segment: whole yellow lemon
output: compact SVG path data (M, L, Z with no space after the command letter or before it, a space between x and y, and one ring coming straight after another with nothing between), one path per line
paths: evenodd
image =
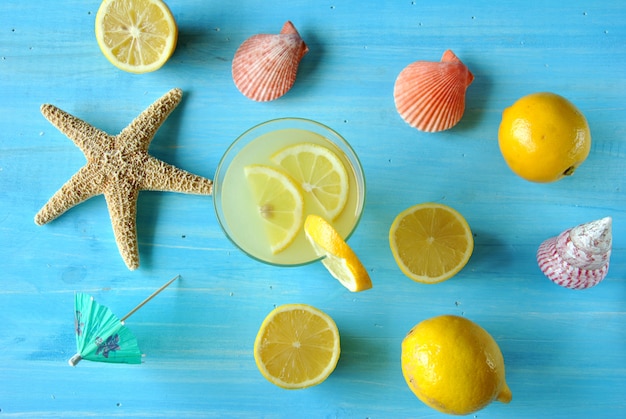
M420 322L407 334L402 343L401 365L404 377L409 387L423 403L439 411L450 414L463 415L482 409L494 400L507 403L511 400L512 394L505 381L505 370L503 357L498 345L488 332L477 324L463 317L452 315L441 315Z
M574 104L562 96L547 92L540 92L524 96L503 111L498 134L500 150L506 162L513 172L526 180L543 183L556 181L566 176L572 175L577 167L584 162L590 152L591 142L591 134L586 118Z

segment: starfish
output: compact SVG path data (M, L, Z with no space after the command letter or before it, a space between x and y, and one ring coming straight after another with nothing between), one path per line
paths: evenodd
M138 268L139 260L136 225L137 201L140 190L167 191L195 194L212 195L213 181L187 172L164 162L148 154L149 145L158 129L182 99L182 90L172 89L152 104L117 135L110 135L50 104L41 105L41 112L49 121L79 147L87 159L87 163L72 176L50 199L35 216L35 224L42 225L58 217L74 206L94 196L103 194L106 201L118 249L127 267L131 270Z

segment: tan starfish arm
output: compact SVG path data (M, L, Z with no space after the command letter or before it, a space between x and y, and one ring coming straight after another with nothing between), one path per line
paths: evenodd
M35 223L39 225L43 225L56 218L72 207L96 195L102 193L101 184L96 178L88 165L84 166L67 181L49 200L40 210L35 216Z
M41 106L41 112L45 118L70 139L78 146L88 159L96 158L107 150L112 141L112 137L105 132L96 128L84 121L50 104L45 104Z
M120 254L129 270L136 270L139 266L139 258L136 221L137 200L139 192L129 182L123 182L104 193L113 229L115 240Z
M190 194L211 195L213 188L213 184L212 180L196 175L173 166L151 156L149 156L143 168L145 172L141 182L141 190L165 191L186 193Z
M180 102L182 98L182 89L174 88L160 98L147 108L124 129L118 136L118 141L124 143L128 141L127 137L133 138L134 145L139 147L140 150L147 152L149 145L157 131L170 114L177 106Z

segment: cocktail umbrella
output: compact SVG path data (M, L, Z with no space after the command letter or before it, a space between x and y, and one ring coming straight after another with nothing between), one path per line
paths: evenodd
M75 293L75 326L77 353L69 359L69 365L74 366L83 359L100 362L140 364L142 355L134 336L124 323L129 317L181 276L178 275L166 283L119 320L110 309L97 303L91 295L83 293Z

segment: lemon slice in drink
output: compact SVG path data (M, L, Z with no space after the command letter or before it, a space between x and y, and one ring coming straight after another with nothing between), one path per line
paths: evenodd
M97 13L95 23L95 31L97 42L102 52L111 63L122 70L133 73L144 73L157 70L170 58L176 47L178 32L174 18L166 4L160 0L103 0Z
M306 237L315 249L317 254L321 256L326 256L321 261L330 273L334 277L344 286L350 291L355 292L366 290L372 288L372 283L368 273L354 252L333 227L333 226L321 217L312 213L305 218L304 228Z
M264 377L272 383L283 388L292 389L299 389L316 385L324 381L334 370L340 356L340 338L338 329L331 317L317 308L304 304L287 304L278 307L271 311L264 320L257 334L254 345L254 357L258 368Z
M404 274L415 281L425 283L434 283L441 282L450 278L460 271L467 263L473 251L474 244L472 232L467 222L459 212L445 205L433 203L424 203L409 208L399 214L392 224L389 234L389 242L394 259Z
M272 253L276 254L283 250L292 243L302 227L304 216L304 200L298 185L288 176L280 171L268 166L255 164L244 167L245 175L256 204L259 216L263 220Z
M325 216L331 220L335 219L345 207L348 198L349 186L348 174L344 165L339 157L331 150L323 146L312 143L301 143L286 147L274 154L270 159L281 167L297 181L305 192L309 193L325 212Z

